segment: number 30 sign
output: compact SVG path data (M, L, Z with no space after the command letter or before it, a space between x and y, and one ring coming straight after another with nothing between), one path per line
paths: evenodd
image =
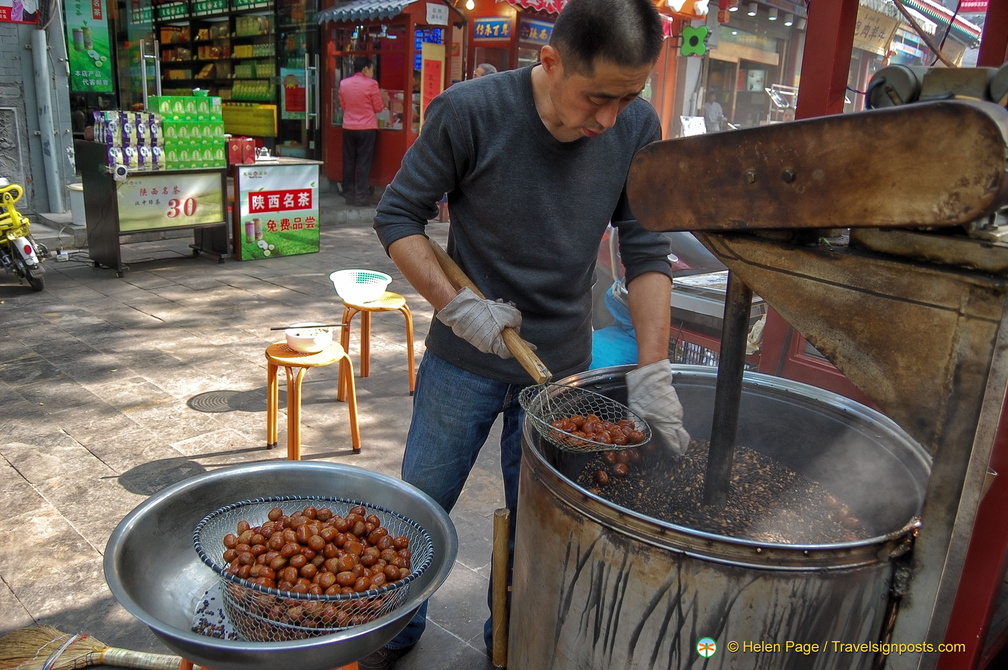
M174 172L134 173L124 182L117 184L117 198L120 231L124 232L204 225L225 222L224 184L221 171L214 170L205 172Z

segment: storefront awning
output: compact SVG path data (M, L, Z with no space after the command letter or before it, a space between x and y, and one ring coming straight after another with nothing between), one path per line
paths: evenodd
M339 3L333 7L318 12L317 19L319 24L330 22L350 22L368 20L379 20L390 19L400 14L405 8L417 0L350 0L347 2Z
M561 10L566 3L566 0L507 0L508 3L518 8L531 10L558 15Z
M708 10L708 0L653 0L656 6L663 14L667 14L688 20L703 18ZM558 14L568 0L496 0L499 1L506 1L514 7L553 14Z
M919 12L937 23L943 32L952 23L950 34L968 46L976 44L980 40L981 32L979 27L958 16L943 6L932 0L903 0L904 5Z

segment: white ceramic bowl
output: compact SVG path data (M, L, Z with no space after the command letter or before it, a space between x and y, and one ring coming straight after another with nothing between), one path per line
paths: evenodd
M311 323L294 324L285 330L286 340L289 347L297 352L306 353L319 353L334 341L332 327L325 327L321 324Z

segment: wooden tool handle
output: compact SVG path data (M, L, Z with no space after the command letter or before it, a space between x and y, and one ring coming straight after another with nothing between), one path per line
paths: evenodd
M552 378L551 372L535 354L529 346L513 328L507 327L502 332L502 337L508 349L511 353L537 384L544 384ZM430 244L441 267L454 287L458 289L468 287L481 298L486 298L483 294L441 246L435 240L430 240Z
M508 565L510 549L510 510L506 508L495 509L493 517L492 552L492 620L493 665L498 668L507 668L509 611L508 600Z
M178 670L184 666L184 661L181 657L157 653L136 651L113 647L102 650L99 664L116 666L128 668L137 668L145 670ZM195 669L199 666L187 666Z

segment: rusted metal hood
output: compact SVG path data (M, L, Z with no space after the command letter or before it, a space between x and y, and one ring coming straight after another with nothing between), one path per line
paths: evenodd
M918 104L655 142L637 153L629 174L628 193L635 216L650 230L716 231L758 229L933 226L959 225L992 214L1008 192L1008 110L994 103L953 100Z

